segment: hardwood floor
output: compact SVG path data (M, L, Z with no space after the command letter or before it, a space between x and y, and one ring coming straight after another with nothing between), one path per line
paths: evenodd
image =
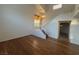
M73 54L74 55L79 54L79 46L74 44L72 44L66 41L62 41L58 39L54 40L56 39L49 38L46 40L40 38L30 35L31 36L20 37L22 38L13 39L8 41L2 42L0 44L0 54L3 55L72 55Z

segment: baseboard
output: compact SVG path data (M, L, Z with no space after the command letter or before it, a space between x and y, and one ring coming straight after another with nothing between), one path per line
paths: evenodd
M14 38L1 41L0 43L13 40L18 39L25 37L31 36L32 35L28 35L26 36L22 36Z

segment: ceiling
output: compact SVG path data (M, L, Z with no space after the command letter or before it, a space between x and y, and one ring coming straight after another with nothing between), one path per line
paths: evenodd
M49 19L53 18L60 14L73 12L75 8L75 4L64 4L63 3L62 8L55 10L53 10L53 6L56 4L41 4L41 6L45 9L46 13L46 14L48 18Z
M60 10L64 12L70 12L74 10L75 4L63 4L61 9L55 10L54 10L52 9L54 5L56 4L41 4L41 5L46 11L50 11L48 10L51 9L53 10L51 11L60 11Z
M52 9L55 4L40 4L45 10L47 17L49 14L50 17L54 17L54 16L59 14L62 13L68 13L74 11L75 7L75 4L63 4L62 8L55 10ZM0 5L0 8L1 6L5 11L5 8L8 9L9 9L9 8L13 10L17 9L18 12L26 14L30 14L29 15L31 18L33 14L34 15L36 13L35 9L36 11L35 6L36 5L38 4L21 4L23 5L19 4L18 5L14 4L16 5ZM3 11L3 10L2 9L2 11ZM7 12L8 12L8 11L7 10ZM4 7L4 8L3 8L3 7Z

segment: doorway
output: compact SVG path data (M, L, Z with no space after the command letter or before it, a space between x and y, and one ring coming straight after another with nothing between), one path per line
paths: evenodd
M69 37L70 25L71 21L59 21L59 38L64 38L69 39Z

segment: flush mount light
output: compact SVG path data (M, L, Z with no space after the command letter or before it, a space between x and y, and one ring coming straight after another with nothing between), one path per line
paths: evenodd
M54 5L53 7L53 11L54 10L62 8L62 4L57 4L59 5Z

